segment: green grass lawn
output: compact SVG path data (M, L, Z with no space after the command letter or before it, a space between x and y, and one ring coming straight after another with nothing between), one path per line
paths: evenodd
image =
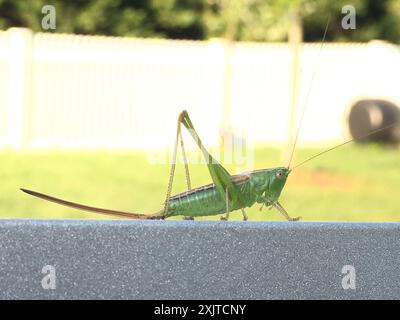
M68 208L31 197L19 191L20 187L29 188L63 198L91 205L136 212L151 213L159 210L164 199L169 175L169 168L167 164L158 165L150 164L145 152L68 151L30 152L0 151L0 218L110 218L103 215L98 215ZM350 145L322 156L297 169L290 175L280 200L282 204L292 216L302 216L303 220L358 221L400 221L400 154L398 150L374 146L364 146ZM267 148L257 148L255 155L255 168L281 166L281 153L279 149ZM273 210L264 209L260 213L258 204L247 211L251 220L283 220L280 214ZM194 186L210 183L210 179L205 165L190 165ZM174 193L185 191L184 168L180 165L177 169L174 187ZM321 150L317 149L301 149L296 155L295 162L299 162ZM241 219L241 212L236 212L231 215L232 219ZM226 168L233 173L237 173L235 167L231 165ZM208 217L204 219L219 219L219 217Z

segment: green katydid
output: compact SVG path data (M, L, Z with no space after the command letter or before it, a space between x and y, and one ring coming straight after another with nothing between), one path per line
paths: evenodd
M231 211L240 209L243 215L243 219L248 220L244 209L258 203L277 209L287 220L294 221L300 218L291 218L279 202L280 195L290 172L294 169L315 158L332 150L354 141L354 138L341 144L319 153L291 168L287 167L281 167L257 170L237 175L230 175L226 169L207 151L199 137L187 112L183 111L179 116L177 131L169 182L164 208L157 213L150 215L98 208L71 202L26 189L20 189L31 195L50 201L78 209L104 214L120 216L135 219L163 219L174 216L183 216L187 219L192 219L199 216L207 216L225 214L221 219L227 220ZM181 132L181 123L187 129L201 150L206 161L213 183L191 190L189 171L185 155L184 160L188 187L188 191L171 197L171 192L175 168L176 158L179 140L184 155L184 147ZM371 132L361 138L365 137L393 126L398 123L394 123Z

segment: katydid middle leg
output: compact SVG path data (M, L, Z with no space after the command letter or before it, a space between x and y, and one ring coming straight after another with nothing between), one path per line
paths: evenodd
M226 211L225 215L220 218L222 220L223 220L227 221L229 218L230 211L229 206L229 198L228 189L226 189L225 197L226 205Z
M248 217L244 209L242 207L241 212L242 210L243 220L246 221L248 220Z

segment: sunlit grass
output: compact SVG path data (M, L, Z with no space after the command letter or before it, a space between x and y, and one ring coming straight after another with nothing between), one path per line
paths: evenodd
M169 164L150 164L145 152L68 151L28 152L1 151L0 156L0 217L37 218L109 218L106 216L93 214L64 207L31 197L19 191L20 187L29 188L64 198L96 206L137 212L150 213L158 211L164 199L169 175ZM293 171L289 178L281 197L281 203L292 216L302 216L303 220L384 221L400 221L400 154L398 150L374 146L367 147L351 145L322 156ZM257 148L255 155L255 168L280 166L280 150L271 148ZM264 209L260 212L257 205L247 211L251 220L283 220L279 213ZM205 165L190 165L194 186L210 183L210 179ZM174 193L184 191L186 185L183 167L178 165L174 188ZM319 149L302 149L296 154L297 163L321 150ZM241 219L241 212L235 212L230 216L234 219ZM232 173L236 173L233 165L226 166ZM205 219L219 219L219 217L208 217Z

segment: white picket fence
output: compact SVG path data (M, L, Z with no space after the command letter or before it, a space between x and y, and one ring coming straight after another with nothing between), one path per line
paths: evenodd
M184 41L122 38L41 33L32 34L28 29L14 28L0 32L0 147L41 148L54 147L77 148L155 148L170 145L174 139L176 119L181 109L188 109L204 142L216 145L223 124L229 124L238 136L252 137L255 143L269 143L280 144L286 141L288 136L290 89L290 50L288 44L237 43L233 46L231 58L227 61L228 48L223 41ZM301 142L318 143L343 139L348 135L346 119L349 105L361 97L379 97L395 102L400 101L400 49L395 46L380 41L361 44L324 44L312 88L301 135ZM303 107L320 44L307 44L303 46L299 107ZM224 95L229 94L231 109L225 120L223 112ZM226 65L231 68L231 79L226 77ZM231 85L231 90L226 91L227 80Z

